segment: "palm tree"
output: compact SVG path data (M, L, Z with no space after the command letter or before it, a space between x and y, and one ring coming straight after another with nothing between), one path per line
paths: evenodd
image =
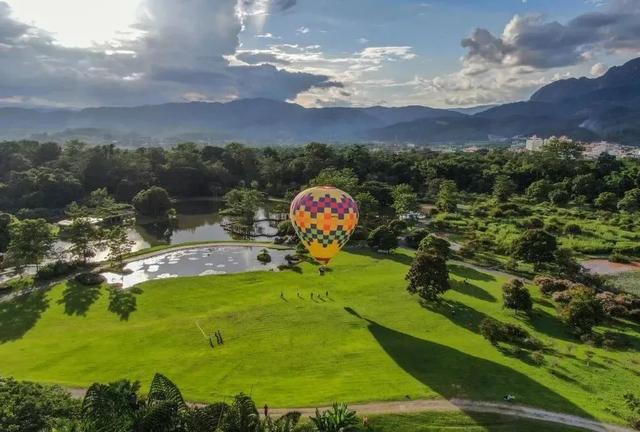
M270 416L265 417L263 421L261 426L262 432L295 432L298 424L301 417L301 413L297 412L289 412L274 420Z
M223 429L224 432L260 432L261 425L258 411L254 402L250 396L241 393L236 395L225 417Z
M342 403L340 404L334 403L331 409L323 411L322 413L316 408L316 416L310 418L318 432L348 432L357 431L357 426L359 425L359 421L356 415L355 411L349 409L346 404Z
M138 393L140 386L139 382L131 382L127 380L123 380L108 384L93 384L88 390L83 401L81 412L84 420L95 432L170 432L180 421L180 413L189 410L177 386L167 378L157 373L152 380L150 392L146 400L138 398Z

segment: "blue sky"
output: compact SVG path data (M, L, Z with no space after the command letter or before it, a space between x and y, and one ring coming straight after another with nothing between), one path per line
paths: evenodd
M77 107L103 105L132 105L178 101L225 101L247 97L270 97L309 106L392 105L468 106L526 99L537 88L556 79L581 76L599 77L609 67L640 55L640 0L179 0L0 0L0 97L0 105Z

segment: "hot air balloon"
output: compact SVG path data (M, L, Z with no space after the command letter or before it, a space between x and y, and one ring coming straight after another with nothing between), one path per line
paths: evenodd
M338 253L347 242L358 222L359 214L357 204L350 195L339 189L329 186L311 187L301 192L293 199L290 209L290 219L298 236L314 259L324 265L328 264L331 259Z

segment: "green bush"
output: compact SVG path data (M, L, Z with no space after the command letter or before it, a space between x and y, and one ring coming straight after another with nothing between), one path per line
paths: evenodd
M101 275L97 273L89 272L80 273L73 279L77 282L83 285L90 286L94 286L102 284L106 279Z
M81 266L75 262L67 262L59 260L41 267L36 273L35 280L40 281L46 281L66 276L77 270Z

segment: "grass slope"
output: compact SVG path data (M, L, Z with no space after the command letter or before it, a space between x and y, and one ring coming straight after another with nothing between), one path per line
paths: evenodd
M583 430L577 428L550 423L487 413L475 413L473 418L463 413L451 412L431 412L427 413L382 415L369 417L369 423L376 432L454 432L458 431L473 432L506 432L510 431L527 432L577 432Z
M125 377L148 383L155 371L161 371L177 383L190 400L211 401L225 399L240 391L252 394L260 406L301 406L325 404L334 400L353 402L415 398L457 397L499 401L507 392L516 395L519 403L615 421L630 383L639 383L640 363L636 352L607 351L578 344L559 323L552 305L534 290L536 312L532 319L520 318L501 308L500 288L505 278L458 266L450 266L455 289L446 294L443 305L427 309L405 291L404 275L411 258L404 252L389 256L343 252L334 262L333 271L320 278L315 267L304 263L300 272L258 273L159 280L146 283L131 292L83 287L72 283L60 284L48 292L34 294L11 303L0 303L0 374L70 386L86 386L95 381L105 382ZM552 352L545 354L546 365L535 366L527 353L494 348L477 333L477 323L486 316L522 324L547 343ZM207 333L221 329L226 343L212 350L196 325L196 321ZM614 330L626 334L639 349L639 329L619 322ZM589 351L596 353L588 364L585 360ZM466 278L472 284L463 288L461 280Z

